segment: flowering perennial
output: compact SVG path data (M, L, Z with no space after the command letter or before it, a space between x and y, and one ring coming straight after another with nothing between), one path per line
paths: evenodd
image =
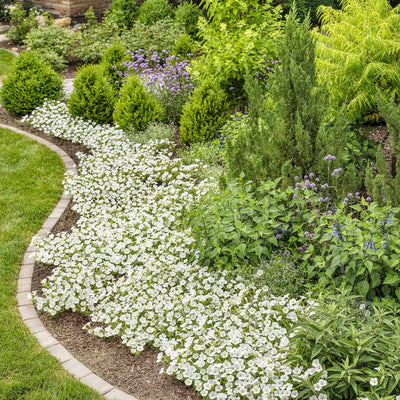
M49 134L82 143L90 149L90 155L80 154L80 176L65 176L65 188L73 198L74 208L81 216L72 232L33 239L38 249L35 260L56 266L50 276L44 280L42 294L31 293L38 308L53 315L67 309L84 313L92 320L85 328L97 336L107 337L119 335L132 352L139 352L148 344L160 350L159 359L165 363L165 372L193 386L205 399L249 400L297 398L298 394L294 387L302 381L309 382L314 377L313 385L319 399L327 398L323 393L327 375L317 359L307 369L297 365L288 366L285 361L290 342L286 328L308 309L294 298L269 296L267 287L257 288L239 278L229 280L224 272L210 272L197 264L191 231L182 224L182 217L188 205L216 186L212 181L197 182L195 173L202 165L184 166L179 159L170 159L170 142L163 140L142 145L131 142L120 129L71 118L64 103L47 103L27 118L31 124Z

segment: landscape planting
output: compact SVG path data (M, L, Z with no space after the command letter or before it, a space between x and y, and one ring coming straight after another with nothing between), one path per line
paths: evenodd
M157 351L160 370L194 388L203 400L263 400L272 399L345 400L400 400L399 334L400 320L400 212L398 59L400 55L397 37L400 9L383 0L349 0L305 8L306 2L277 5L274 1L204 0L198 4L183 1L178 7L162 0L147 0L141 5L125 0L114 0L101 23L90 9L82 29L74 31L49 26L32 28L24 40L33 48L20 54L4 81L0 94L2 106L11 114L24 116L23 121L44 133L86 146L88 153L79 153L79 176L65 176L64 185L80 218L73 230L32 239L38 249L35 261L55 267L42 283L42 290L31 294L37 308L56 317L68 310L87 316L86 330L104 338L118 337L135 354L149 346ZM85 64L77 69L72 96L61 100L61 78L48 63L62 70L76 57ZM46 38L62 37L58 54L48 53Z

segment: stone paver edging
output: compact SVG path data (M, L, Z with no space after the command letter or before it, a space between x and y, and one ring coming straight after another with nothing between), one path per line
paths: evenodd
M65 369L85 384L94 389L107 399L114 400L137 400L136 398L116 388L95 374L83 364L73 357L74 356L51 335L40 320L32 300L27 297L31 290L31 284L35 261L32 257L36 250L34 246L30 245L26 250L22 262L18 279L17 296L18 308L23 321L29 329L31 333L48 352L57 358ZM30 138L46 146L57 153L63 162L67 172L78 174L78 172L75 164L68 154L54 144L42 138L16 128L1 124L0 127L11 130ZM37 233L39 237L49 233L64 212L70 201L69 197L64 191L59 201L40 229Z

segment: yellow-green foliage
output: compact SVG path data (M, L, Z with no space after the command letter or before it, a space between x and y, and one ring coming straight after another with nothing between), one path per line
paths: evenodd
M68 103L69 110L72 115L81 117L86 120L91 120L101 124L110 123L112 122L113 107L115 103L115 96L112 88L108 82L105 73L104 65L93 65L89 64L80 68L77 73L74 83L74 90Z
M132 75L127 80L121 90L121 95L116 104L113 115L113 120L122 128L132 127L138 130L143 130L153 121L162 121L164 118L164 113L161 106L151 93L146 90L140 80L136 75Z
M392 8L387 0L342 0L342 10L335 10L329 7L322 6L318 9L321 19L321 26L319 31L315 31L315 36L318 42L317 51L317 64L321 81L326 82L329 90L331 103L334 110L346 103L350 115L355 118L377 118L378 114L375 99L376 88L378 87L385 98L389 99L393 94L398 101L400 95L400 23L399 6Z
M193 62L194 73L199 76L216 79L223 88L243 83L243 77L246 70L252 73L261 72L264 61L264 54L270 59L274 59L276 55L275 48L275 39L281 36L282 30L282 24L279 7L273 7L270 0L264 0L261 5L258 0L203 0L202 3L207 11L208 19L201 17L198 24L199 34L203 41L202 48L204 56Z
M229 106L227 97L223 90L219 88L215 81L207 79L198 87L183 108L180 124L180 139L183 144L189 144L197 142L206 141L214 138L219 129L224 125L228 118L228 110Z

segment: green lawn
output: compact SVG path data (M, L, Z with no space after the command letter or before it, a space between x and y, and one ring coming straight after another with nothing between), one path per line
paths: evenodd
M13 63L16 58L14 54L7 51L3 49L0 49L0 82L6 73L7 74Z
M56 154L42 145L11 131L0 128L0 400L72 400L101 399L101 396L72 377L63 369L58 361L39 346L36 340L21 321L16 305L15 295L19 268L23 253L33 234L37 231L56 203L62 191L61 186L64 170L63 164Z

